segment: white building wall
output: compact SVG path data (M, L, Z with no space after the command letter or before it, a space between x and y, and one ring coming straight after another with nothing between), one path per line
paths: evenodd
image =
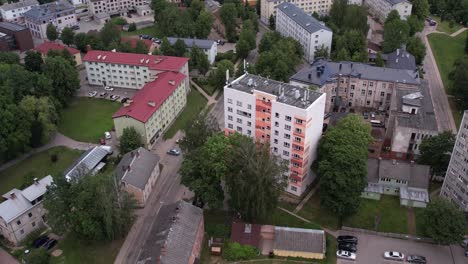
M3 21L13 22L22 23L24 22L24 19L23 14L31 9L31 7L36 6L38 6L38 4L35 5L27 6L19 8L9 10L5 10L0 7L0 14Z
M333 0L287 0L289 1L283 0L276 0L278 1L270 0L258 0L261 1L261 11L260 18L263 23L269 24L269 20L270 16L276 17L276 7L280 4L284 2L288 2L296 5L303 10L308 14L311 14L315 12L321 15L327 15L329 12L333 2Z
M398 11L399 14L401 19L405 20L411 15L412 9L412 4L408 2L402 2L392 7L392 10L394 10Z
M224 88L224 123L226 128L233 130L246 135L254 137L255 135L255 96L252 94L241 92L237 90L229 88ZM250 113L250 117L248 116Z
M43 207L42 203L38 203L38 204L18 217L13 220L8 224L0 218L0 233L9 241L16 245L21 241L26 238L29 234L35 230L44 226L44 221L43 217L46 213L46 211Z

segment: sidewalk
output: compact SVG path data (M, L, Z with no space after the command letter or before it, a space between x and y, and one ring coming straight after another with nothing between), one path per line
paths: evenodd
M217 102L216 98L215 100L218 91L217 91L211 96L210 96L196 83L191 79L190 80L190 84L194 86L204 97L208 100L207 105L208 106Z

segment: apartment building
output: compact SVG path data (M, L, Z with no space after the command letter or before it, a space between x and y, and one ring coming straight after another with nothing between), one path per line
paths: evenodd
M325 94L294 86L284 83L249 74L244 74L224 87L224 114L225 134L239 133L253 138L258 141L269 142L273 154L280 157L289 163L289 170L287 174L290 177L286 191L299 197L313 181L316 176L310 171L310 166L317 156L317 147L322 131L325 102Z
M277 6L285 2L291 3L296 5L306 13L310 15L315 12L321 15L327 15L332 7L333 0L287 0L289 1L283 0L258 0L261 1L261 11L260 18L263 23L268 24L272 15L275 19L277 12Z
M179 72L185 76L185 84L188 93L189 89L189 79L188 58L180 57L161 56L140 54L105 51L94 50L88 52L83 59L87 74L89 85L109 86L114 87L134 89L141 89L144 85L157 79L159 74L165 72Z
M53 178L49 175L39 180L35 178L33 184L23 190L13 189L2 196L5 200L0 205L0 234L8 241L15 245L17 245L31 233L36 230L44 226L46 210L43 208L42 201L49 185L53 183Z
M326 48L329 52L331 51L332 37L332 30L326 27L324 23L307 14L301 9L293 4L287 3L283 3L277 6L276 25L276 31L285 37L291 37L298 41L302 45L304 53L304 57L308 62L312 62L314 59L316 50L320 48Z
M39 4L37 0L19 0L21 1L17 2L6 3L0 6L0 16L4 22L12 22L22 24L24 23L24 18L23 14L29 10L34 6L38 6Z
M180 39L184 42L188 50L190 50L195 46L199 48L207 55L208 60L212 65L215 61L215 60L217 53L217 44L214 40L201 39L179 38L177 38L169 37L168 40L171 45L174 45L177 40Z
M75 13L75 9L74 6L65 0L59 0L61 1L53 2L49 3L38 6L34 6L28 11L24 13L25 24L30 30L34 38L35 37L45 39L47 38L46 33L46 29L48 24L54 25L57 29L59 31L63 30L66 27L71 27L78 24Z
M396 88L418 88L421 82L417 70L405 70L377 67L361 63L343 61L341 62L332 62L322 59L318 59L309 66L299 71L290 78L290 84L306 88L311 86L316 88L321 92L326 93L326 111L337 111L343 108L358 108L374 110L389 110Z
M441 191L441 196L449 200L457 205L462 210L466 213L468 212L468 110L465 110L456 140L444 181Z
M145 5L146 1L142 0L89 0L88 2L89 14L94 16L99 15L126 15L129 10L135 10L136 7Z
M154 81L148 83L130 99L113 115L115 129L118 137L122 135L124 128L130 127L134 127L141 136L143 144L147 147L150 148L182 111L186 104L186 85L187 80L186 76L179 72L173 72L169 71L167 72L159 73Z
M399 14L401 19L405 20L411 15L412 9L412 3L407 0L365 0L364 3L369 9L370 13L377 18L382 22L384 22L389 13L393 10L396 10Z

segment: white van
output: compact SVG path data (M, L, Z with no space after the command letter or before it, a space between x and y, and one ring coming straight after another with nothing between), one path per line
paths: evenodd
M107 139L111 139L112 137L110 133L111 132L107 132L106 130L105 134L105 138Z

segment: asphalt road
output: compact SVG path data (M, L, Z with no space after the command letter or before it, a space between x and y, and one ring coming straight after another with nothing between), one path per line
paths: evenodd
M210 113L211 116L215 117L218 122L220 129L223 130L224 128L224 95L222 95L218 100L216 104L212 109Z

